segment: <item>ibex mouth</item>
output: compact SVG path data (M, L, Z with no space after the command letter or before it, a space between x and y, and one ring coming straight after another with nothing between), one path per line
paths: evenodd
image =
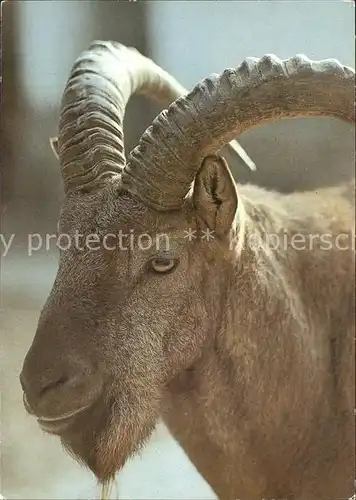
M75 410L66 413L59 416L52 417L42 416L38 416L35 412L31 407L28 401L25 392L23 395L23 401L26 411L31 415L36 416L39 423L42 427L48 424L64 422L81 413L92 405L92 403L83 406Z
M91 403L80 408L68 413L55 417L46 417L42 416L38 418L39 421L44 422L57 422L68 419L78 414L83 412L83 411L91 406Z
M67 413L57 417L38 417L37 421L39 425L42 430L48 433L55 434L59 434L65 430L70 426L73 421L73 417L74 417L82 413L92 405L90 404L82 407L70 413Z

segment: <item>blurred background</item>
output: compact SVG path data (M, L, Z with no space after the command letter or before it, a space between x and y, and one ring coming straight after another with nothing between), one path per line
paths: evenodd
M56 231L57 217L64 197L59 169L48 142L49 136L56 135L61 94L74 59L95 39L109 39L133 46L154 60L188 88L209 74L239 65L245 57L274 53L282 59L302 52L312 59L336 58L346 65L354 66L354 4L340 0L330 1L176 1L124 2L44 1L2 2L2 68L3 72L1 122L1 234L7 241L14 234L10 251L1 259L1 351L0 408L1 454L0 491L7 499L69 499L91 497L95 494L95 479L63 452L58 439L43 435L33 420L25 414L18 377L25 354L32 340L41 307L49 292L56 272L57 251L38 251L29 257L27 241L28 233L52 233ZM238 158L227 158L238 182L253 182L284 191L290 191L336 184L350 178L354 168L354 135L352 126L335 120L310 118L289 120L256 129L240 137L239 141L257 165L257 172L250 172ZM214 499L214 495L163 426L159 425L147 448L126 466L119 478L120 498L141 499ZM160 109L143 98L135 98L130 102L125 120L126 147L129 151Z

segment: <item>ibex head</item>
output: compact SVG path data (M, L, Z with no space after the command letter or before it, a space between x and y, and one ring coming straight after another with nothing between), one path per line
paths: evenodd
M116 43L96 42L75 62L63 96L57 149L66 196L59 220L59 232L69 235L72 245L60 252L59 267L55 283L41 314L35 338L26 358L21 376L27 410L36 415L44 429L60 436L64 445L80 460L89 466L101 481L110 478L149 436L157 421L163 391L176 374L193 364L213 341L213 335L219 322L232 270L236 265L239 227L238 209L241 205L234 181L224 159L215 155L220 148L244 131L267 121L302 115L329 115L352 121L349 106L353 93L353 71L335 61L313 62L301 55L283 62L274 56L246 59L238 69L229 69L205 79L186 95L179 98L156 118L126 160L124 149L123 122L126 103L135 91L172 99L180 95L167 74L136 51Z

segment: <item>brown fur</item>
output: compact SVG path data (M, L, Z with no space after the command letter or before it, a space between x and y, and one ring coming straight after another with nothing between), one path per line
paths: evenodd
M162 253L150 250L79 251L73 248L61 253L57 280L41 315L37 333L24 365L22 380L30 406L36 415L61 415L91 401L91 407L70 419L70 426L58 433L70 453L90 467L101 481L113 476L150 435L160 416L219 498L248 500L275 499L315 500L345 498L353 494L354 462L354 251L351 247L354 227L353 207L339 188L310 193L283 195L252 186L235 186L222 160L208 159L197 176L194 189L179 212L159 213L149 209L134 197L122 191L118 178L90 194L68 196L60 216L59 231L66 233L130 233L169 234L171 256L180 262L169 274L155 274L146 267L149 259ZM349 233L349 250L313 248L301 251L289 247L272 250L262 243L267 233L310 234L330 232L334 234ZM189 228L202 230L208 227L216 232L210 243L200 237L188 242L185 232ZM76 383L50 385L50 381L78 371ZM257 249L244 245L252 233L261 241Z

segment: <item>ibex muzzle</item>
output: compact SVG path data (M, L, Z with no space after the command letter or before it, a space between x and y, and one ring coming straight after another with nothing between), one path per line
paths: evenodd
M283 61L272 55L246 59L239 67L205 79L186 95L170 76L142 55L117 43L95 42L75 62L63 96L57 149L66 195L59 222L59 233L68 234L73 244L61 252L56 280L40 318L34 342L25 361L22 376L26 408L37 416L45 430L58 434L72 455L90 467L101 481L111 478L149 437L160 416L220 498L233 499L289 498L314 500L351 496L353 487L354 329L354 248L334 245L336 235L344 235L343 243L351 239L354 226L353 206L342 196L342 188L329 188L316 193L277 194L254 186L236 186L225 160L216 154L222 146L250 128L269 121L304 115L337 117L354 123L354 71L334 60L315 62L302 55ZM154 120L126 161L123 140L123 122L126 103L134 92L142 92L173 103ZM287 246L271 249L265 237L287 235ZM305 237L305 249L295 248L289 240L298 233ZM322 239L310 237L329 233L333 243L325 251Z
M41 424L54 430L59 422L63 425L71 417L87 408L100 395L102 387L102 380L95 363L90 357L83 353L81 348L76 347L79 335L73 329L76 322L78 332L86 331L78 320L81 315L77 313L73 317L70 311L66 313L68 321L67 325L62 316L55 319L53 314L49 315L44 312L40 319L36 337L27 355L20 378L24 394L24 402L27 410L37 416Z

